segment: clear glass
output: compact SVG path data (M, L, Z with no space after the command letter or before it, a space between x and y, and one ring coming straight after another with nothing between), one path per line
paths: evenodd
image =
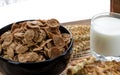
M119 58L120 54L120 14L111 12L106 12L108 13L102 13L94 16L91 21L90 39L90 48L93 56L95 56L97 60L108 61L114 60L119 61L120 61L120 56Z

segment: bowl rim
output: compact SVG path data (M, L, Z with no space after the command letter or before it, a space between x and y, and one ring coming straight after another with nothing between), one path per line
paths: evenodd
M70 34L70 42L68 48L64 51L66 52L64 52L58 56L52 59L48 59L43 61L37 62L21 62L13 61L9 59L7 59L3 58L0 54L0 60L2 60L9 63L14 64L31 64L44 63L51 62L58 59L58 58L62 57L66 55L68 51L71 51L73 49L69 49L73 46L73 37L71 32L63 26L60 24L60 27L64 28L67 32L68 33ZM16 23L19 23L27 21L34 21L39 19L31 19L33 20L29 19L31 20L23 20L15 22ZM0 27L0 31L8 26L10 26L11 27L14 23L11 23L7 25L1 28ZM11 29L11 28L10 27L10 29ZM5 30L5 32L6 32L6 31ZM0 36L1 36L1 35L0 34Z

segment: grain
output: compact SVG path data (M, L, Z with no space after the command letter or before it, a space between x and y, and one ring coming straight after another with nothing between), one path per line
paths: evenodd
M90 51L90 25L66 25L65 27L69 30L70 30L73 36L74 41L73 50L73 59L74 59L88 55Z

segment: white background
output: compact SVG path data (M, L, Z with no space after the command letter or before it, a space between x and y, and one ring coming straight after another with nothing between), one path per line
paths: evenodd
M104 12L109 12L110 10L110 0L27 0L23 1L23 0L22 1L15 3L3 6L4 7L0 7L0 28L10 23L15 22L20 20L31 19L38 18L43 19L47 19L54 18L58 19L61 23L66 22L80 20L85 19L89 19L96 14Z

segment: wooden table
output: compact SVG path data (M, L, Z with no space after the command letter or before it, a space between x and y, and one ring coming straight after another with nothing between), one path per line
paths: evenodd
M73 21L72 22L60 23L63 25L79 25L77 24L82 25L90 25L91 21L91 19L87 19L85 20Z
M85 19L87 20L83 20L75 21L71 22L61 23L61 25L90 25L91 20L89 19ZM0 71L0 75L4 75L1 73Z

